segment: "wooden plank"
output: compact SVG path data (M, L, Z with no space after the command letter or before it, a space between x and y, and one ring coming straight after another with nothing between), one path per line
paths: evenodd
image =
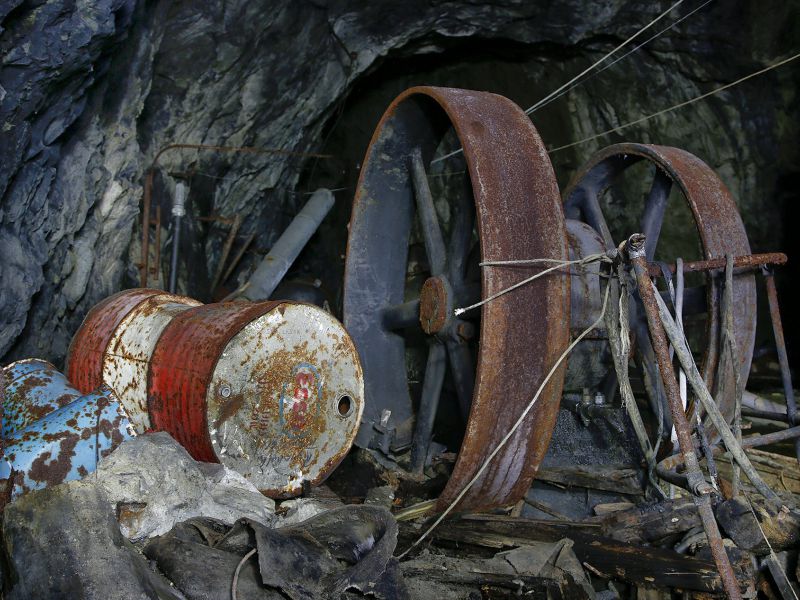
M583 600L586 596L586 592L572 580L561 582L551 579L515 574L506 574L486 572L468 572L450 569L445 571L440 568L419 566L405 567L401 565L403 577L410 579L420 579L440 583L480 587L491 586L512 590L527 598L546 600L554 599L573 600Z
M665 501L654 504L636 507L627 510L612 513L604 517L601 522L603 535L615 540L635 544L654 544L670 536L683 533L694 527L698 527L702 525L695 505L692 499L684 497L678 499Z
M536 480L572 487L580 487L614 492L627 495L643 495L643 470L624 466L619 467L603 466L575 466L561 467L550 466L540 468Z
M555 542L564 537L574 540L573 550L581 563L588 563L595 569L610 576L639 586L650 587L662 587L709 592L722 592L721 582L713 562L682 555L671 550L636 546L585 532L585 528L573 526L571 531L566 532L558 527L541 528L540 523L524 519L505 518L501 520L496 517L492 519L481 519L479 527L475 518L440 525L433 535L435 540L488 547L497 549L521 546L533 541Z

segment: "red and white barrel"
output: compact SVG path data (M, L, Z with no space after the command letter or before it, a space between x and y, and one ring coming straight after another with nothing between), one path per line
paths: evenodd
M149 429L168 431L197 461L220 462L247 477L261 492L277 498L300 494L304 481L313 486L322 482L342 460L354 441L364 407L363 375L356 348L340 322L325 311L314 306L292 302L226 303L205 305L152 290L130 290L127 302L119 298L106 304L111 314L93 309L73 341L69 359L69 375L74 384L89 385L97 376L113 388L125 406L132 403L149 416ZM99 333L98 323L110 329ZM89 340L91 349L83 347Z
M154 289L134 289L124 291L109 297L91 309L72 341L67 360L67 378L83 393L89 393L104 383L113 389L135 428L137 433L141 434L151 429L147 403L147 372L156 343L169 322L178 314L201 303L187 297L178 296Z

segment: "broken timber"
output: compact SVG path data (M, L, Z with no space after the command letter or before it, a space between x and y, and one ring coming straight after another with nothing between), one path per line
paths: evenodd
M581 563L591 565L593 572L599 572L611 579L619 579L635 585L647 587L666 587L678 589L718 593L724 590L713 562L686 556L670 550L635 546L590 533L592 531L601 532L601 527L579 523L522 519L485 515L468 515L460 521L440 525L433 535L434 541L464 544L499 549L526 545L533 541L554 542L566 537L574 541L573 550Z

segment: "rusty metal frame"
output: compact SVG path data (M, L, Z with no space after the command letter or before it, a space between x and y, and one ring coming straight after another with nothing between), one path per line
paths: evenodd
M417 151L426 167L444 134L452 125L463 148L473 192L481 258L486 261L540 258L568 260L567 237L556 179L544 146L536 130L520 108L506 98L488 93L446 88L420 87L407 90L391 103L375 131L364 162L351 216L344 286L344 322L361 355L365 376L366 408L357 443L362 446L377 446L381 432L399 431L415 414L406 379L404 339L387 327L383 316L387 308L407 306L412 319L419 323L419 304L405 303L404 292L409 233L415 212L415 182L407 166ZM481 313L479 355L465 436L452 474L437 507L442 511L468 483L519 416L569 341L569 278L557 275L541 279L482 306ZM548 447L560 403L564 371L563 365L545 388L535 408L458 506L462 509L484 509L508 505L520 499L529 488ZM535 267L485 267L481 274L482 297L489 296L536 272ZM429 284L432 296L445 298L444 285ZM446 323L431 330L433 336L447 330Z

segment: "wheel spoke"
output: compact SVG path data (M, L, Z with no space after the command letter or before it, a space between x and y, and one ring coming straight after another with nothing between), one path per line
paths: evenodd
M411 449L411 470L418 473L423 470L431 439L435 417L437 412L446 366L446 353L444 345L437 341L430 345L419 407L417 414Z
M597 195L592 193L583 196L582 208L585 221L601 235L608 249L614 248L615 246L610 230L605 220Z
M383 325L386 329L393 330L402 329L415 326L419 326L419 311L420 301L418 299L401 304L387 307L381 311L381 316Z
M647 259L652 261L655 255L655 250L657 245L672 184L671 180L667 174L657 167L646 202L644 212L640 224L643 233L646 237L645 250Z
M474 221L475 211L470 182L467 177L464 183L464 188L453 208L452 227L448 250L450 278L452 282L463 281L467 257L470 251Z
M469 345L466 340L460 340L451 339L447 341L447 347L449 362L458 397L460 410L465 422L468 420L473 395L475 375L475 370L471 351Z
M444 274L446 267L446 250L429 186L427 177L420 150L416 149L411 155L410 171L415 191L417 209L423 234L426 251L432 275L436 276Z

